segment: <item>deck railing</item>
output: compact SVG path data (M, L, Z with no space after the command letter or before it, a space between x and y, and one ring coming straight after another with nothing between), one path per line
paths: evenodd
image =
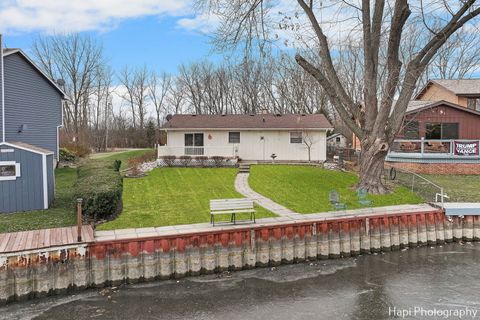
M238 146L234 145L229 145L225 146L205 146L201 147L191 146L180 146L176 147L166 146L158 146L158 157L167 156L209 156L207 157L215 156L234 157L238 156Z
M459 139L412 139L414 140L406 139L396 139L389 153L415 154L419 154L423 156L433 155L437 154L442 155L465 157L471 157L478 158L479 154L478 150L480 146L480 140L470 139L471 140Z

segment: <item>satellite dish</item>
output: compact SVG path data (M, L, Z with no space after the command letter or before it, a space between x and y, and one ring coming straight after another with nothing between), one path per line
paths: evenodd
M169 121L173 118L172 114L168 114L166 117L166 120Z
M58 85L63 87L65 84L65 80L61 79L59 79L56 81Z

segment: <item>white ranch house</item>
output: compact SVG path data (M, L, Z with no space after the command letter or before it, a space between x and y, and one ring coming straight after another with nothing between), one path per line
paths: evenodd
M310 115L302 114L248 114L246 115L177 115L169 116L167 122L163 127L167 134L167 145L158 147L158 156L214 156L223 156L228 158L252 161L272 161L271 155L275 153L277 161L309 161L309 150L308 145L310 145L310 160L318 162L326 161L326 136L327 130L331 130L332 126L324 116L319 114Z

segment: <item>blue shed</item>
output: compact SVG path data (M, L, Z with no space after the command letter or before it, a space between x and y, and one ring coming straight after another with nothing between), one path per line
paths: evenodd
M0 142L0 213L5 213L47 209L54 199L55 188L54 169L54 152L24 143L18 142Z

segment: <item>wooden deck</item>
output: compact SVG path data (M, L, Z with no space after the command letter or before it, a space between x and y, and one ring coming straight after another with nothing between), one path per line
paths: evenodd
M83 243L94 242L94 233L91 226L82 226L82 241L77 243L77 227L75 226L69 227L34 230L0 234L0 254L22 251L36 250L44 248L48 248L72 245Z

